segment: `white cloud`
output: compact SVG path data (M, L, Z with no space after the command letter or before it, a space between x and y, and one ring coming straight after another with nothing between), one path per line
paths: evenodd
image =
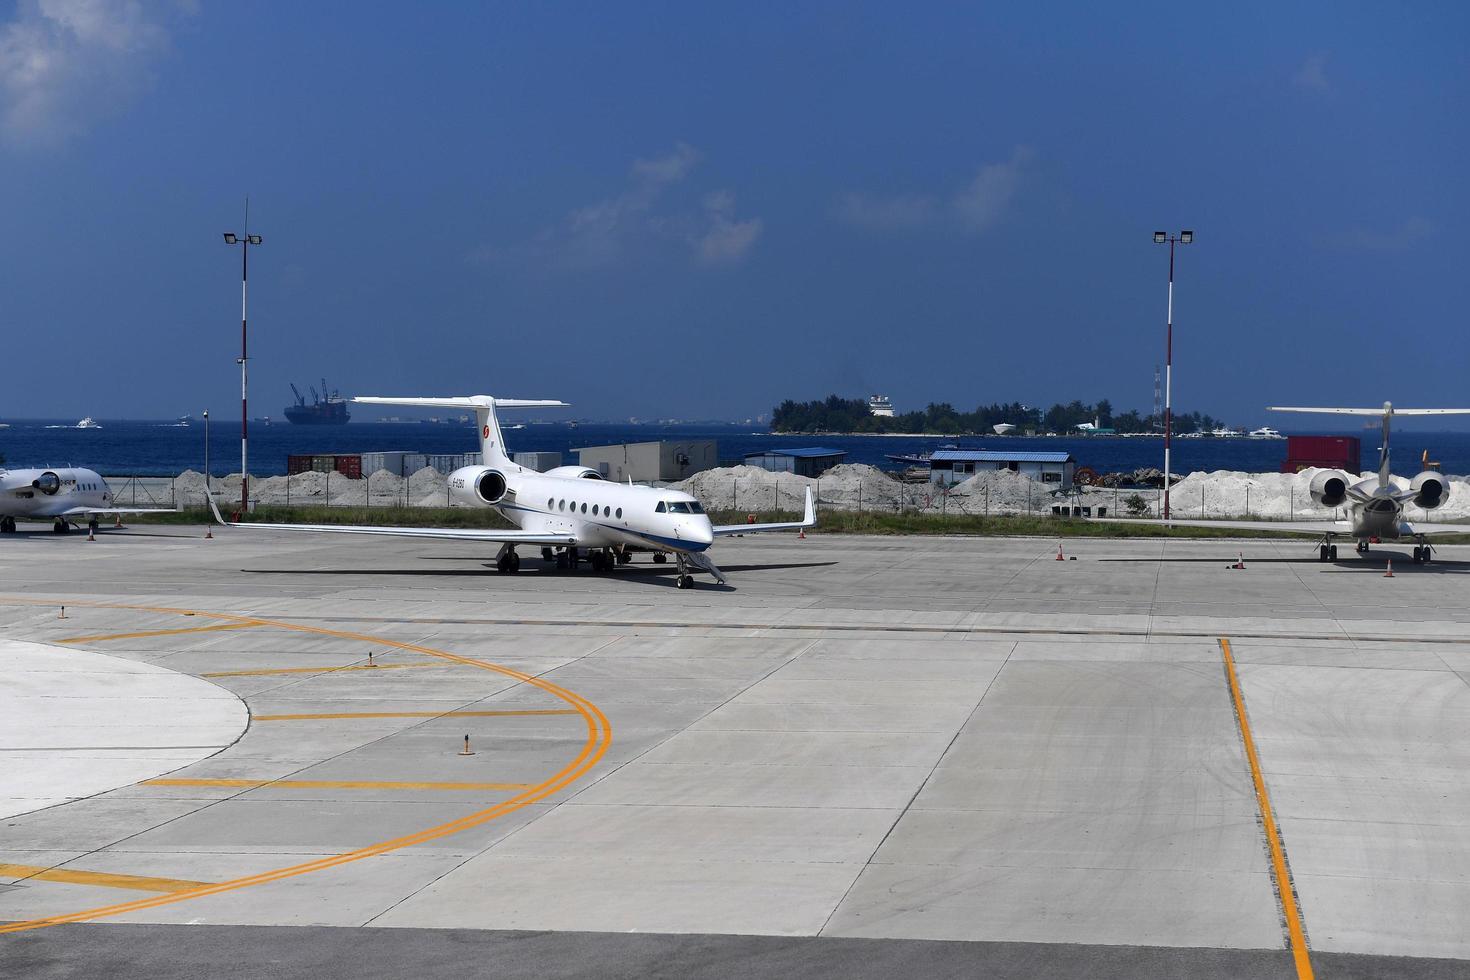
M718 191L706 196L703 206L709 223L707 230L697 240L698 256L703 263L711 265L728 265L738 263L754 244L763 230L763 221L759 218L736 220L734 216L734 194L729 191Z
M1019 187L1023 168L1033 155L1028 147L1016 147L1009 161L983 166L965 188L955 195L952 201L954 211L968 231L977 232L985 231L997 222L1009 206Z
M635 177L652 184L664 184L677 182L685 178L693 169L702 156L697 149L682 142L677 142L673 151L664 157L648 160L636 159L632 167L632 172Z
M151 82L150 69L155 58L168 47L168 34L157 16L170 8L127 0L20 0L14 18L0 27L0 131L8 142L27 145L55 145L85 129L88 124L128 103Z
M1317 53L1308 57L1293 76L1292 82L1300 88L1318 92L1330 92L1331 86L1325 72L1328 57L1327 53Z
M895 197L883 198L861 193L853 192L839 196L833 211L839 219L853 226L874 231L905 231L925 226L937 218L937 202L933 197L922 195L900 195Z
M885 197L856 192L841 194L834 204L833 213L838 219L851 226L874 232L901 232L946 225L955 226L967 232L978 233L987 230L1001 219L1010 207L1022 183L1025 168L1034 155L1029 147L1017 146L1008 160L982 166L964 186L946 198L930 194L908 193Z
M1425 218L1414 216L1405 219L1395 227L1385 230L1357 228L1328 239L1328 244L1344 249L1370 251L1404 251L1431 235L1434 230L1432 223Z
M621 193L571 211L561 222L544 230L522 249L504 249L484 244L466 256L474 264L490 264L517 253L555 265L581 269L613 266L635 254L672 243L692 248L695 260L710 266L731 265L743 258L762 233L763 221L758 218L736 219L733 194L727 190L707 194L697 209L690 203L679 204L676 187L687 182L703 155L695 148L680 141L668 154L651 159L636 159L630 167L628 184Z

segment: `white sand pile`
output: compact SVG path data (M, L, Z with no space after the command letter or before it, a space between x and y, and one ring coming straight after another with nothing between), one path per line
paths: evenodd
M799 512L808 486L818 495L819 508L884 512L911 511L978 515L1050 514L1055 506L1084 506L1095 515L1104 507L1109 516L1130 516L1139 505L1143 516L1158 517L1162 493L1156 488L1076 488L1066 491L1006 470L984 472L947 489L927 482L907 483L866 464L843 464L814 479L747 466L707 470L670 486L694 495L710 510ZM1171 511L1176 518L1240 518L1318 520L1342 515L1313 505L1308 488L1318 469L1295 474L1222 471L1192 473L1171 488ZM263 505L371 507L441 507L455 505L446 493L447 476L427 467L404 478L381 470L362 480L316 472L251 480L251 497ZM1405 514L1411 520L1449 521L1470 519L1470 486L1465 477L1449 476L1450 493L1447 504L1427 514L1410 505ZM205 483L202 474L187 470L171 482L177 506L191 507L203 504ZM239 499L240 481L237 474L213 479L212 487L220 504ZM160 480L164 498L149 505L168 506L169 480ZM1395 485L1406 489L1410 480L1395 477Z

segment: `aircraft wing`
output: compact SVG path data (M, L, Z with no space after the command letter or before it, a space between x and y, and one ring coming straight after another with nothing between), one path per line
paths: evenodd
M1092 523L1103 523L1208 528L1262 532L1289 532L1319 534L1330 532L1338 534L1351 534L1352 522L1327 520L1315 521L1261 521L1194 519L1175 519L1108 517L1087 519ZM1462 525L1464 532L1470 534L1470 525Z
M1440 523L1435 523L1415 521L1411 522L1406 521L1401 524L1401 535L1413 535L1424 534L1428 535L1443 534L1470 534L1470 524Z
M557 546L575 546L578 542L576 535L499 529L439 528L341 525L285 524L246 522L231 522L224 520L213 500L206 498L218 524L234 528L257 529L274 531L359 534L427 539L476 541L486 543Z
M712 530L716 537L771 531L804 529L816 525L814 501L811 488L809 486L806 491L804 516L800 521L757 524L745 524L714 526Z
M69 517L95 515L179 513L179 508L106 507L73 507L55 516Z

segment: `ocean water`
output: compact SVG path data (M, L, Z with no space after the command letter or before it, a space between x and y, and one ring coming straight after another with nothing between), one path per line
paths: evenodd
M927 452L949 442L965 448L1065 451L1099 472L1128 471L1144 467L1162 467L1163 441L1157 438L1084 437L786 436L733 425L612 425L529 424L504 433L511 451L559 451L567 463L576 463L574 448L663 439L716 439L721 460L733 460L762 449L826 446L847 451L849 462L896 468L886 455ZM75 429L73 420L10 420L10 428L0 430L0 452L9 467L78 465L110 475L171 476L187 469L204 470L204 429L202 423L182 426L168 422L102 419L100 429ZM278 422L250 425L250 472L263 476L285 474L288 454L399 451L438 454L477 451L476 429L459 424L356 422L337 427L310 427ZM1276 471L1286 454L1285 440L1174 439L1173 468L1178 474L1201 470ZM1470 433L1409 431L1393 434L1395 472L1403 476L1417 472L1424 450L1449 474L1470 474ZM211 471L217 475L239 471L239 423L213 419L210 424ZM1377 430L1343 433L1361 437L1364 469L1376 468L1379 439ZM1329 430L1301 429L1301 434L1335 434Z

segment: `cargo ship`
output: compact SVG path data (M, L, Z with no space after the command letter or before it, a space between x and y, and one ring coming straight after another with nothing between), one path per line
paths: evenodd
M347 403L337 391L328 389L323 378L320 394L315 387L309 387L313 400L308 404L305 397L293 383L291 387L296 400L294 404L285 408L284 413L287 420L293 424L306 425L337 425L346 424L350 418L347 408Z

